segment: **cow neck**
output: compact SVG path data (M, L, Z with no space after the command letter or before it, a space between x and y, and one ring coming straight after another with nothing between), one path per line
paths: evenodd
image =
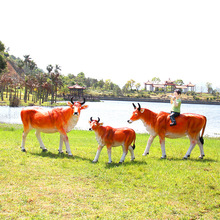
M97 135L102 136L105 132L105 130L103 126L99 126L96 130L94 130Z
M157 113L154 112L148 109L144 109L144 113L143 111L141 118L142 122L148 125L150 125L154 124L156 119Z

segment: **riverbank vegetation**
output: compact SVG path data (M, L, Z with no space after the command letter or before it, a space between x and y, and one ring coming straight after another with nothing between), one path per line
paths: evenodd
M5 105L16 106L23 105L21 106L30 105L55 105L56 101L66 99L71 92L68 87L75 85L78 85L86 89L83 91L83 95L93 100L105 97L110 97L143 98L168 100L171 91L166 92L162 91L158 88L158 91L150 92L141 88L141 82L136 82L132 79L128 79L125 85L121 88L109 79L104 80L100 80L88 77L82 72L75 75L71 73L65 75L61 74L61 67L57 64L53 66L50 64L46 67L47 73L40 69L30 55L24 55L22 59L9 54L9 49L5 48L4 44L0 40L0 105ZM213 90L211 84L207 82L207 87L208 93L204 93L188 92L182 95L183 100L202 101L208 102L219 101L219 93L217 90ZM182 85L184 82L180 79L176 79L177 84ZM160 78L154 77L151 81L160 81ZM76 98L79 98L79 95L75 94Z
M21 125L4 125L0 124L0 150L1 154L0 161L0 219L115 219L220 219L220 181L219 177L220 163L220 155L219 151L220 139L205 138L205 160L198 159L199 151L197 145L188 160L182 160L189 145L188 139L184 138L172 140L168 139L166 144L168 158L164 160L159 159L161 155L159 140L155 139L149 155L145 157L142 156L149 135L143 134L137 134L135 154L136 160L131 163L129 153L123 164L118 165L122 152L121 148L113 148L112 156L113 164L107 164L107 149L102 150L98 164L91 163L95 156L97 148L97 143L93 132L76 130L69 132L69 141L74 157L69 157L65 154L58 154L59 134L42 134L42 138L49 151L44 153L40 150L38 142L33 130L28 134L26 145L27 153L21 152L20 148L23 129Z

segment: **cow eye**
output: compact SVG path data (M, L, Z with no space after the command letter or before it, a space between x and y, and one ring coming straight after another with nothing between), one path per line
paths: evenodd
M135 113L135 117L136 116L139 114Z

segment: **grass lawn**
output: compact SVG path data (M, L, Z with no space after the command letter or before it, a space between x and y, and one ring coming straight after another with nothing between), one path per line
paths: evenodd
M189 140L185 138L173 140L166 139L167 160L160 160L161 152L158 138L155 140L147 157L142 156L149 136L145 134L137 134L135 154L135 162L130 162L130 152L122 165L118 165L122 152L121 147L113 148L112 154L113 164L107 164L108 159L106 147L101 153L99 162L95 164L91 163L96 154L97 146L94 132L74 130L69 133L69 141L74 157L69 157L65 154L58 155L59 134L42 134L42 138L49 152L43 153L33 131L29 133L26 143L27 154L20 151L22 132L22 127L14 125L0 125L0 219L120 219L220 219L220 139L205 138L205 160L198 159L200 147L196 146L188 160L182 160L189 146Z

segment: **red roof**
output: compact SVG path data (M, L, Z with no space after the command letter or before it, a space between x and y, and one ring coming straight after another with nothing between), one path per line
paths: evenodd
M86 89L86 88L81 86L77 84L73 86L70 86L67 88L72 89Z

